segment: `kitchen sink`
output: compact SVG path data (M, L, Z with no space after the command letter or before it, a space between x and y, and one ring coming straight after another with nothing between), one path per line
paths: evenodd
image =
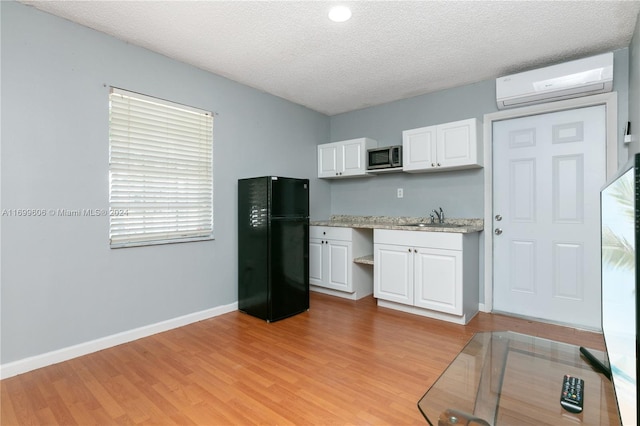
M402 226L421 227L428 227L447 228L451 228L464 227L468 225L466 225L447 223L428 223L420 222L422 223L417 223L405 224Z

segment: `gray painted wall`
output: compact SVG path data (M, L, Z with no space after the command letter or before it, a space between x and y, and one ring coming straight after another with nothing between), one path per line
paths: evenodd
M629 146L629 155L640 152L640 19L638 19L630 47L629 73L630 77L629 86L629 120L632 124L631 126L633 142Z
M329 185L316 177L316 145L329 141L329 117L266 94L14 2L1 2L1 56L2 110L1 209L35 208L56 209L108 208L108 89L110 85L217 112L214 128L215 241L110 250L108 242L108 217L2 217L1 312L2 349L0 359L2 364L237 301L236 187L238 178L271 174L311 178L312 210L316 219L327 217L330 211Z

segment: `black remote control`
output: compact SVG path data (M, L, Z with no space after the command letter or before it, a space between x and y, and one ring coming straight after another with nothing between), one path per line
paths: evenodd
M565 375L563 379L562 391L560 401L561 406L566 410L572 413L580 413L583 409L583 400L584 380L570 375Z

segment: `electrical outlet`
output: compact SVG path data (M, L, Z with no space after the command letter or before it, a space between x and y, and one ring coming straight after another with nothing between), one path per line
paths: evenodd
M403 188L398 188L397 191L397 198L403 198Z

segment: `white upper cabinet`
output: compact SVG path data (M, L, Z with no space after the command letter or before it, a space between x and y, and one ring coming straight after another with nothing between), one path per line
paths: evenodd
M319 145L318 148L318 178L335 177L338 175L338 145L334 143Z
M403 131L403 170L407 172L432 172L450 170L482 167L481 122L473 118L454 122Z
M373 148L377 147L377 141L369 138L354 139L318 145L318 178L335 178L358 177L367 175L367 150Z
M477 167L481 165L481 158L480 145L478 142L481 131L478 120L474 118L445 124L437 126L437 163L440 167L449 169L462 168Z
M436 162L436 134L437 136L436 126L432 126L403 131L403 170L408 172L413 171L423 171L432 167Z

